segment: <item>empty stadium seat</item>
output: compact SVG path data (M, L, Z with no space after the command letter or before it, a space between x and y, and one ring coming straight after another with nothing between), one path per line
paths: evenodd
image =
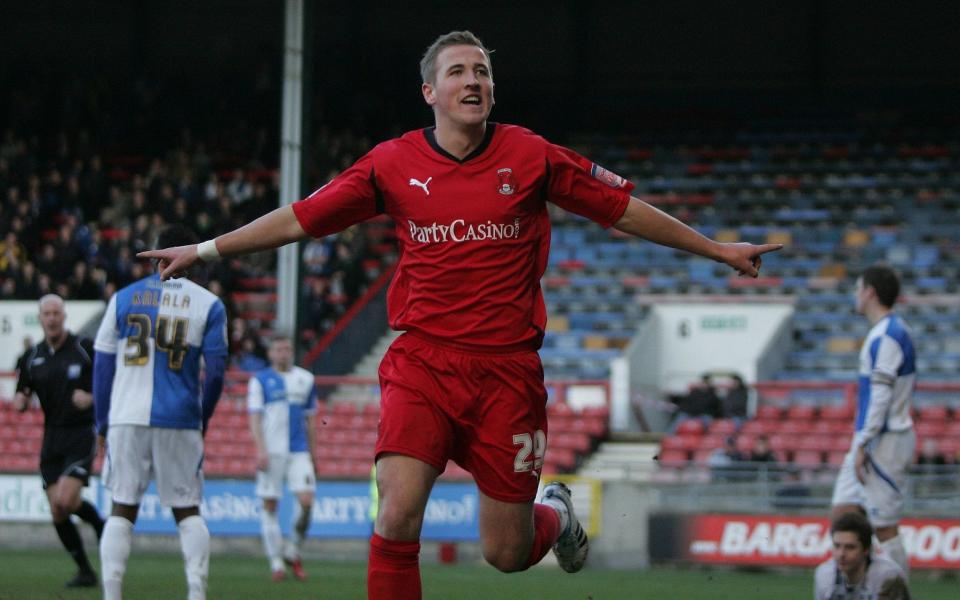
M757 419L770 420L778 420L782 418L783 412L782 407L771 405L762 405L757 408L756 415Z

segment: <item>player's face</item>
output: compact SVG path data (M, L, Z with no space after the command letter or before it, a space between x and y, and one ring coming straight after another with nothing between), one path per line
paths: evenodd
M288 340L279 340L272 342L268 350L268 357L273 368L280 371L284 371L289 370L292 365L293 359L293 350L292 343Z
M838 531L833 533L832 537L833 541L833 555L839 569L845 573L852 573L856 571L864 565L869 554L869 549L865 549L854 532L844 531Z
M457 45L444 48L437 57L435 83L423 83L422 90L425 101L433 108L438 121L443 120L466 126L477 125L486 121L494 104L494 85L488 58L480 48L470 45Z
M62 302L51 299L43 303L40 307L40 311L39 316L42 328L46 339L51 340L56 340L61 336L64 330L65 316L65 311Z

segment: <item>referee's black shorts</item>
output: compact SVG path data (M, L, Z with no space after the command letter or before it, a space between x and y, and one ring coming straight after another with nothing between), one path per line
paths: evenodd
M45 430L40 457L40 469L44 489L53 484L62 476L70 476L81 480L85 487L88 483L90 474L97 449L95 432L92 426L73 428L51 428Z

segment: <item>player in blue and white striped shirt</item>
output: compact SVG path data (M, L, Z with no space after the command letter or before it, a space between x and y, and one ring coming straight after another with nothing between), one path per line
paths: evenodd
M300 548L310 522L316 482L314 460L316 441L316 390L314 376L308 371L293 364L293 346L290 337L274 335L268 351L270 367L257 372L248 382L248 407L250 427L258 454L256 493L262 499L261 524L264 547L270 562L273 579L277 582L285 577L284 563L290 566L295 576L301 580L306 578L300 555ZM291 523L291 538L281 556L282 537L276 511L284 480L297 499Z
M864 510L886 555L908 573L908 560L898 530L903 508L903 492L909 466L912 462L916 440L910 413L911 401L916 382L916 355L909 328L892 309L900 292L899 278L892 269L882 264L867 268L856 283L856 310L867 317L872 326L863 344L860 354L858 405L853 442L840 470L832 498L832 513L834 518L846 512Z
M202 496L203 433L221 394L227 353L226 318L223 302L213 294L185 277L163 281L155 274L123 288L111 298L96 337L93 389L97 427L101 438L107 436L103 480L113 497L112 513L105 526L100 548L105 600L121 599L122 581L130 551L132 531L142 497L151 479L155 478L161 503L171 508L178 525L188 581L188 599L193 600L205 598L209 556L209 532L198 510ZM192 232L176 224L162 231L157 242L161 247L194 243ZM200 383L201 357L204 363L204 382L201 394Z

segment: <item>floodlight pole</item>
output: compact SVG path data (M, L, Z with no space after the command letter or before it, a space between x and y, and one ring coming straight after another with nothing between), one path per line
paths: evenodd
M303 111L302 100L303 96L304 0L286 0L285 12L283 82L281 138L280 177L280 206L291 204L301 198L301 178ZM277 274L278 280L277 290L278 296L275 329L291 336L295 343L298 337L297 324L299 243L285 245L279 249Z

